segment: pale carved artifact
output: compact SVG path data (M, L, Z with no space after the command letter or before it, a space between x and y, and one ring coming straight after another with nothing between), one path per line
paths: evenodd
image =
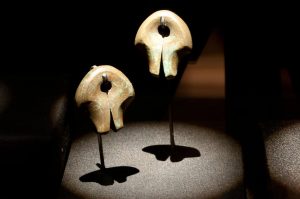
M190 52L192 48L192 38L188 27L184 21L179 16L172 12L167 10L160 10L151 15L142 23L137 32L135 39L135 45L144 47L146 50L149 68L149 72L156 77L160 77L160 67L163 67L164 74L169 84L170 80L176 77L181 57ZM156 145L145 147L143 151L154 154L158 160L164 161L170 156L171 161L176 162L180 161L187 157L199 157L200 153L198 150L190 147L175 145L173 122L173 111L172 102L169 102L169 121L170 141L170 145ZM167 92L172 92L169 85Z
M103 65L101 66L92 66L91 69L85 76L80 83L76 91L75 98L78 107L85 106L82 108L87 108L91 119L97 131L99 147L100 158L101 162L100 168L104 170L105 168L101 134L110 132L111 126L111 118L112 118L116 131L124 126L123 121L123 111L134 97L135 93L132 85L128 78L119 70L111 66L107 65Z
M107 65L101 66L93 66L91 69L82 80L76 92L75 99L78 106L86 105L89 111L91 120L92 120L96 128L98 133L105 133L110 131L111 118L110 115L111 114L115 126L117 130L123 127L123 110L126 106L135 95L133 87L131 83L128 79L122 72L115 68L111 66ZM111 83L111 88L106 91L101 90L101 84L107 84Z
M174 78L177 74L177 69L180 56L185 51L190 51L192 48L192 39L191 34L187 25L179 16L172 12L167 10L161 10L156 12L151 15L142 23L137 32L135 39L135 45L142 45L146 48L149 65L149 69L150 73L156 76L159 76L160 67L162 62L164 73L166 78Z

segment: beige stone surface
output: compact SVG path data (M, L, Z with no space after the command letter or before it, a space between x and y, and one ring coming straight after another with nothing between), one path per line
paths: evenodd
M141 25L137 32L135 39L135 45L144 45L146 49L148 57L149 65L149 70L152 75L158 76L160 71L161 62L162 62L164 73L167 78L171 78L176 76L178 64L180 57L181 53L187 52L192 49L192 39L191 34L187 25L179 16L172 12L167 10L161 10L154 13L147 18ZM162 24L169 28L170 32L168 36L164 36L159 33L158 28Z
M126 105L132 98L135 95L133 87L131 83L127 77L120 71L112 66L106 65L100 66L93 66L91 69L82 80L77 89L75 97L76 102L79 107L84 105L89 109L90 117L96 128L98 133L105 133L110 131L110 121L111 119L110 114L112 114L112 119L117 130L123 127L123 110L126 106ZM108 81L111 83L111 87L106 94L106 92L101 91L100 87L103 82L104 75L106 76Z

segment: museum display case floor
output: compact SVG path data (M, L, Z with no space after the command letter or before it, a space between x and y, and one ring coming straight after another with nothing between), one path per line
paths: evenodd
M182 104L174 107L174 127L175 147L171 150L169 127L167 120L153 121L128 121L123 129L102 136L105 161L106 172L100 170L100 161L98 147L97 136L95 132L84 132L77 136L72 143L61 186L59 199L104 198L244 198L243 173L243 167L241 149L237 141L224 131L224 121L206 120L211 116L207 115L205 123L202 119L206 116L193 117L193 113L198 111L196 107L192 107L193 103ZM180 114L181 110L191 114L187 115ZM207 110L212 107L206 107Z

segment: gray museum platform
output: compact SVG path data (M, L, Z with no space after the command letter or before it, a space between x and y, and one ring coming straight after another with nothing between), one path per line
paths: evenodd
M243 171L243 165L240 145L230 136L225 133L223 121L211 121L201 124L201 118L197 118L198 122L190 120L182 115L174 119L175 150L170 150L170 141L169 126L167 120L157 121L128 121L123 129L102 136L105 161L107 172L100 171L99 166L100 161L99 156L97 137L96 132L84 132L73 141L64 174L59 199L101 198L215 198L244 198ZM190 106L190 112L194 112Z

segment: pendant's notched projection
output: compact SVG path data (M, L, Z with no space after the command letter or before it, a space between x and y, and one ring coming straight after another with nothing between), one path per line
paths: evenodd
M192 39L191 34L187 25L179 16L172 12L167 10L162 10L156 12L151 15L142 23L137 32L135 39L135 45L143 45L146 49L148 57L149 65L149 69L150 73L156 76L159 76L160 68L162 62L164 73L166 78L172 78L176 76L177 72L177 68L180 54L192 49Z
M127 105L135 95L133 87L131 83L128 79L122 72L115 68L106 64L101 66L93 66L91 69L82 80L76 91L75 99L78 106L87 105L90 115L90 117L96 128L98 133L105 133L110 131L111 115L116 129L117 130L123 127L123 111ZM106 85L104 84L109 85L109 88L104 89L100 88Z

